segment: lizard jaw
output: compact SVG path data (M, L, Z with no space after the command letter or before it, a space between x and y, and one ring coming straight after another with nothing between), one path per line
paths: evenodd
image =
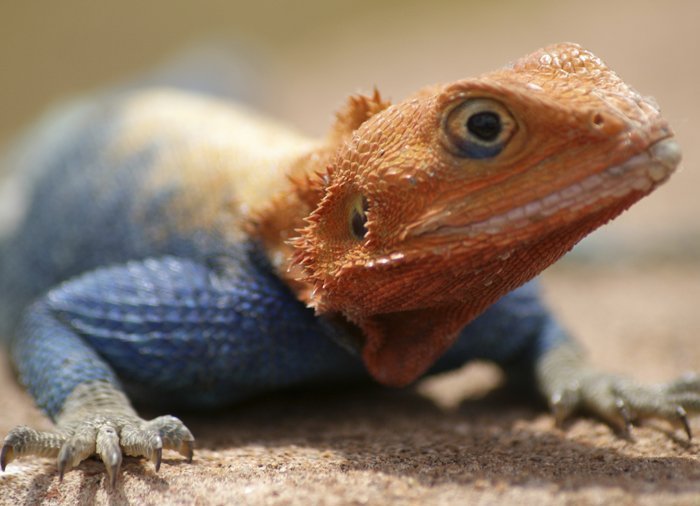
M414 228L410 233L413 237L453 237L458 235L463 239L477 238L502 234L505 229L513 230L522 229L534 223L541 222L552 216L567 214L580 215L583 209L598 206L596 204L624 199L633 192L647 194L660 184L667 180L681 161L681 149L674 137L667 137L652 144L645 150L619 164L611 166L600 172L594 173L575 183L528 203L511 209L504 213L495 215L483 220L460 225L441 223L440 216L434 216L432 220Z
M514 208L505 215L498 215L483 221L454 229L449 233L458 232L465 233L468 237L497 234L501 233L505 225L509 228L523 228L534 221L538 221L562 212L575 213L598 202L621 199L633 192L649 193L657 186L667 180L680 162L681 156L680 147L674 138L670 137L654 143L645 151L632 157L620 164L612 166L599 173L593 174L575 184L520 207Z

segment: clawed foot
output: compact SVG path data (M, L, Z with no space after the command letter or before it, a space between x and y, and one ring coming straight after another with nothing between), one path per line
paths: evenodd
M700 412L700 376L688 376L667 384L650 386L640 385L631 380L609 375L592 374L579 378L563 389L556 392L550 397L550 404L559 425L576 410L581 408L598 416L620 431L623 436L629 437L632 424L649 419L662 419L685 431L689 440L693 438L688 418L689 414Z
M700 413L700 375L689 374L667 384L655 385L642 385L630 379L601 373L590 368L570 349L554 350L544 359L540 379L543 390L546 394L556 420L559 425L575 411L582 410L589 412L599 417L618 430L625 437L630 437L631 424L651 419L660 419L668 421L673 427L682 429L687 435L688 439L692 439L692 433L688 418L692 414Z
M104 415L93 415L59 428L58 432L40 432L25 426L16 427L5 438L0 455L0 468L4 471L7 465L16 458L27 455L57 457L59 475L62 480L65 473L85 459L93 455L98 455L104 463L111 485L115 484L121 464L123 455L147 458L154 463L155 471L159 470L163 449L172 449L184 456L188 462L192 462L194 439L192 434L178 418L171 416L162 416L147 422L135 416L110 414Z

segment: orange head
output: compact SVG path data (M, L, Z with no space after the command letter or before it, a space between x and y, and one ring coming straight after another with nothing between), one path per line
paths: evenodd
M654 102L639 95L591 53L573 44L561 44L542 49L502 69L479 77L427 88L403 102L372 112L339 146L322 178L321 197L294 245L297 250L294 261L309 289L305 300L321 314L341 314L362 331L362 357L370 373L385 384L402 385L415 380L446 350L462 327L500 297L538 274L587 234L615 216L666 179L679 162L680 151Z

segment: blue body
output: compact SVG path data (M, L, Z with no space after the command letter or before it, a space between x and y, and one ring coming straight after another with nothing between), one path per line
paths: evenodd
M121 126L120 101L115 99L85 115L74 129L37 168L26 215L14 233L0 242L0 331L9 338L11 355L22 381L50 417L59 413L67 396L80 382L102 379L124 387L132 398L197 407L212 407L230 403L265 391L317 382L357 380L368 377L359 358L338 344L343 330L316 318L273 273L261 248L249 240L230 241L218 229L183 229L173 222L170 204L190 190L182 184L163 182L157 192L142 193L157 154L170 149L168 138L154 137L115 161L104 155ZM451 369L477 357L495 361L512 371L529 370L544 351L566 338L540 301L534 282L507 295L464 329L455 345L435 366L433 371Z

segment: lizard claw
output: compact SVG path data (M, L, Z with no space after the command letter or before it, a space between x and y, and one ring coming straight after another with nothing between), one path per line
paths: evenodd
M153 462L155 471L158 472L160 468L162 459L162 448L159 448L154 451L152 456L150 460Z
M0 470L4 471L8 463L13 460L14 456L14 452L12 446L4 444L0 452Z
M116 479L118 475L122 461L122 452L120 447L119 438L115 429L109 425L105 425L98 430L95 444L96 448L96 452L100 457L104 464L112 487L116 484Z
M185 457L186 461L190 464L193 460L194 450L194 439L188 441L184 441L178 450L178 453Z
M623 398L616 398L615 401L615 405L620 416L622 420L622 425L620 428L620 432L623 438L627 439L631 439L632 418Z
M687 411L681 406L677 406L676 411L678 417L687 435L688 441L692 441L692 433L688 419Z
M568 419L575 410L578 400L577 385L569 385L568 387L554 393L549 400L550 409L555 419L555 423L557 427L562 428L566 419Z

